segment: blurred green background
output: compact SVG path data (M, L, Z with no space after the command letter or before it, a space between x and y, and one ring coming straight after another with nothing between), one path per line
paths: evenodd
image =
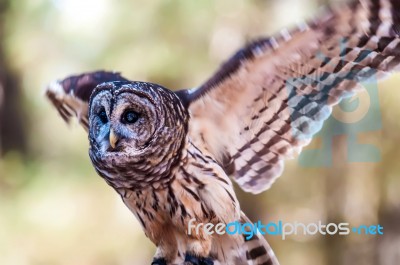
M154 249L137 222L114 191L93 170L88 157L88 141L84 131L75 124L67 127L43 96L46 83L73 73L99 69L117 70L130 79L155 82L170 88L185 88L199 85L225 60L237 49L253 38L272 34L281 28L309 17L329 1L297 0L261 1L225 0L221 1L207 0L122 1L99 0L0 0L0 264L24 265L29 264L76 264L150 264ZM382 155L379 163L349 163L346 158L346 135L335 137L333 147L333 165L329 167L311 168L301 166L297 160L289 161L283 175L269 191L257 196L238 191L242 206L253 220L298 222L348 222L354 225L379 223L384 226L384 236L312 236L294 235L285 240L272 236L267 237L282 264L310 265L357 264L400 264L400 165L399 161L400 125L400 75L396 74L379 84L379 99L382 130L358 134L358 141L375 145ZM320 139L315 139L310 148L320 146Z

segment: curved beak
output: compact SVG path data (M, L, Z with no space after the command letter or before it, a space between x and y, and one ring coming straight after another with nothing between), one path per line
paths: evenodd
M114 129L110 129L109 140L111 147L114 149L118 141L119 140L117 136L113 130Z

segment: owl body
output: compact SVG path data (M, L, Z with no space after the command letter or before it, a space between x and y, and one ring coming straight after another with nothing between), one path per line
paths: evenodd
M194 265L228 264L277 265L278 261L264 238L259 233L248 239L238 235L210 235L201 230L188 232L189 222L194 221L193 225L211 223L250 222L241 210L232 186L231 177L245 192L262 193L282 174L285 159L291 159L308 144L331 113L332 107L359 90L358 83L400 69L400 8L398 0L354 0L349 3L329 8L318 17L310 22L268 38L262 38L247 45L224 63L218 71L201 86L174 92L154 83L131 81L114 72L99 71L72 76L51 84L46 94L66 122L74 115L88 132L90 145L89 155L95 169L121 196L124 202L139 220L146 234L157 247L153 265L187 264Z

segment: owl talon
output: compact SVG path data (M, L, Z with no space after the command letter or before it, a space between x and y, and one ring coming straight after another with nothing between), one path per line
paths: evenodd
M151 264L152 265L167 265L167 263L165 259L163 258L155 258Z
M197 257L193 255L189 254L186 254L185 259L185 265L213 265L214 263L212 259L210 258Z

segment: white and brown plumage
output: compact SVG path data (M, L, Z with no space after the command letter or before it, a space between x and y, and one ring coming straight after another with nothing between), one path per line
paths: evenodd
M332 107L345 97L356 91L358 82L399 69L400 61L400 2L396 0L364 0L330 8L313 21L270 38L261 39L240 50L218 70L215 75L198 88L173 92L156 84L129 81L118 74L102 71L69 77L50 86L46 94L66 121L75 115L89 133L91 159L96 170L122 197L125 203L140 221L146 234L158 247L154 264L181 264L186 256L187 264L278 264L266 241L260 235L247 242L240 236L211 237L203 233L187 235L188 220L195 218L198 223L215 223L248 220L241 211L230 181L229 175L246 191L256 193L266 190L282 172L284 161L301 151L330 115Z

